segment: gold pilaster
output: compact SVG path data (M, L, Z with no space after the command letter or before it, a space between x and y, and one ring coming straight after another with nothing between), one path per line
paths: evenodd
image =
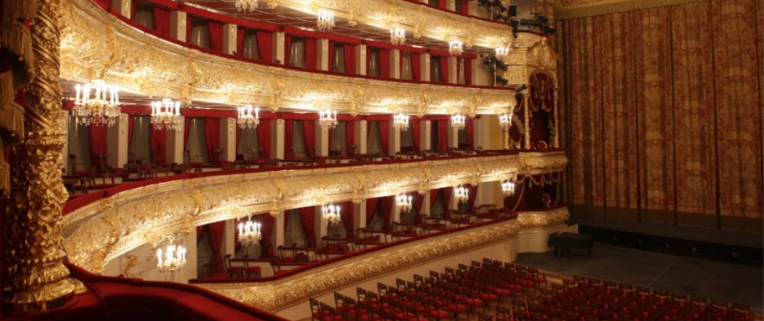
M559 118L559 101L558 92L559 92L558 88L554 88L554 104L553 108L554 112L554 124L553 131L554 129L553 135L552 148L559 148L560 127Z
M525 132L524 136L525 140L524 149L529 150L531 149L530 124L530 111L529 104L530 90L531 90L529 85L528 88L522 93L523 97L524 113L525 117L524 118Z
M15 313L33 313L57 307L66 303L74 292L76 281L69 279L69 270L62 264L66 254L62 248L61 221L62 207L68 196L61 179L61 155L66 133L60 129L61 90L59 81L60 17L60 0L42 0L38 3L37 14L33 21L31 29L35 79L25 88L26 100L24 123L25 127L23 142L11 150L11 181L12 187L10 198L7 202L4 231L6 246L4 250L4 279L8 281L6 290L3 294L3 303L10 306Z

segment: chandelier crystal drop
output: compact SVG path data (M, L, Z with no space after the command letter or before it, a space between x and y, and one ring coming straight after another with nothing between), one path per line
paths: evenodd
M494 50L496 50L496 57L500 60L508 55L509 51L509 48L507 47L498 47Z
M245 105L236 109L238 110L237 123L241 129L252 129L256 128L259 123L259 107L254 108L254 115L252 114L253 108L251 105Z
M185 268L186 262L186 250L183 246L171 244L166 247L164 251L161 248L157 250L157 260L158 258L157 266L160 272L165 273L170 273Z
M321 31L331 31L335 25L334 15L331 11L324 9L319 9L317 16L317 28Z
M170 99L166 98L161 101L155 101L151 103L152 110L150 122L156 130L160 130L165 127L168 130L179 130L183 127L184 119L180 112L180 107L181 103L178 101L173 101Z
M402 213L410 211L412 208L412 202L413 198L412 196L408 196L405 194L400 194L396 196L396 203Z
M458 203L465 203L469 201L469 190L467 187L461 186L456 186L458 187L454 187L454 193Z
M397 114L395 114L393 120L393 127L402 131L406 131L409 127L409 116L401 113Z
M82 125L111 126L115 124L120 114L119 91L119 87L107 85L103 80L97 79L83 85L79 84L75 85L76 93L76 97L74 106L72 112L76 119L77 124Z
M501 182L501 187L503 194L507 197L514 195L515 191L515 182L509 180L505 180Z
M466 116L460 114L456 114L451 116L451 124L452 128L454 128L458 130L461 130L465 128L466 124Z
M319 111L319 125L323 128L334 129L338 124L337 117L337 113L338 112L327 109L328 110L323 110Z
M243 246L254 246L258 245L262 237L261 230L261 224L250 220L245 223L239 223L238 227L239 235L239 240Z
M462 54L463 52L463 42L457 40L453 40L449 42L449 53L452 55L457 56Z
M391 29L391 43L394 45L401 45L405 43L406 39L406 34L405 29L397 27Z
M511 127L513 115L511 114L504 113L499 115L499 123L505 132L506 131Z
M258 0L236 0L236 8L238 12L253 12L257 9L258 5Z
M322 207L322 216L328 221L329 225L337 224L342 221L341 220L340 211L340 205L328 204L323 206Z

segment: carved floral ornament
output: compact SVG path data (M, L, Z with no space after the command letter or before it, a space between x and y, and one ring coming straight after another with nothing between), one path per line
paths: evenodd
M534 171L555 172L564 169L566 159L563 153L546 153L531 158L514 155L427 161L422 162L251 173L215 176L172 181L122 192L74 211L62 217L66 232L65 245L70 261L94 273L100 273L110 260L142 244L157 244L170 235L193 233L195 226L244 216L251 213L267 213L280 214L285 210L348 200L360 201L364 199L434 189L462 184L499 181L518 174L527 174L529 167Z
M461 113L466 114L497 114L516 105L513 90L475 88L408 83L329 75L241 62L185 48L162 40L126 25L88 0L69 0L64 3L61 54L61 78L83 82L97 76L127 91L140 93L153 97L168 97L186 102L201 101L235 105L245 103L268 107L273 111L283 108L303 110L316 110L326 106L317 106L315 101L327 102L333 110L353 115L363 113L389 113L393 111L416 115Z

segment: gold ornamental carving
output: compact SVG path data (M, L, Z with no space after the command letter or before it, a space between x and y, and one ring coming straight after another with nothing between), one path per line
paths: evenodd
M517 219L523 229L547 227L563 223L571 217L567 208L568 207L562 207L547 211L520 212Z
M496 110L510 108L516 104L512 89L476 88L410 83L328 75L242 62L204 53L167 42L142 32L124 23L89 0L72 0L65 2L68 7L63 11L63 20L68 23L62 34L61 78L87 82L92 76L92 65L103 69L103 79L128 91L189 101L201 101L233 105L241 104L243 99L249 103L273 110L284 108L303 110L315 110L326 106L319 106L314 103L320 100L339 112L353 114L402 112L409 114L448 114L448 110L462 113L493 114ZM421 92L429 92L427 100L423 101Z
M11 180L13 187L9 198L5 200L4 236L6 243L4 250L4 280L8 280L6 289L3 294L3 302L19 312L32 313L63 305L75 291L76 282L69 278L69 270L62 264L66 255L62 246L61 212L68 195L61 181L62 148L65 144L66 133L60 128L61 91L59 80L59 64L60 34L59 30L60 0L6 2L5 9L20 10L12 5L37 7L37 14L32 22L31 35L31 49L34 56L34 80L25 88L26 104L25 108L23 142L11 149Z

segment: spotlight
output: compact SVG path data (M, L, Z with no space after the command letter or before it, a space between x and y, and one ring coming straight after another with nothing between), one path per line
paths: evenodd
M492 5L498 8L500 12L503 12L507 10L507 8L502 4L500 0L493 0Z
M516 89L516 94L521 94L526 90L528 89L527 85L525 84L522 85Z
M491 67L493 70L497 67L503 69L501 70L506 70L508 69L508 65L492 55L489 55L484 58L483 63L485 65Z
M506 23L510 20L509 16L504 15L500 13L496 12L497 13L493 13L493 20L502 20Z
M495 78L496 82L501 84L505 86L508 84L508 80L506 78L496 75Z

